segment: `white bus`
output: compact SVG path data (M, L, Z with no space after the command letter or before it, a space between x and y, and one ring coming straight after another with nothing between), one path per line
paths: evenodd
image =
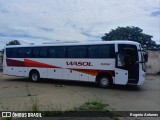
M125 85L129 84L134 85L143 85L145 78L145 68L142 48L140 44L136 42L128 41L100 41L102 42L84 43L67 43L55 44L33 45L26 45L28 46L21 45L11 46L7 46L4 50L3 68L4 74L8 75L28 77L35 82L42 78L47 78L65 80L85 81L90 82L94 82L98 83L100 87L106 88L114 84Z

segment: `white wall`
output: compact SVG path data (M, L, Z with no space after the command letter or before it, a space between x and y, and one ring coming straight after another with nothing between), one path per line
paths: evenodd
M149 51L148 54L147 70L147 72L145 73L150 74L155 74L159 72L160 72L160 51Z

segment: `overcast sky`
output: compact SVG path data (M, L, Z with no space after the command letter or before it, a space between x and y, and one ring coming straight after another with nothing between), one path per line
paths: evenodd
M47 43L59 41L95 41L101 41L101 37L107 32L120 26L120 27L133 26L140 27L143 31L145 33L153 36L153 40L160 44L160 0L0 0L0 50L10 41L15 39L20 40L22 44L33 43Z

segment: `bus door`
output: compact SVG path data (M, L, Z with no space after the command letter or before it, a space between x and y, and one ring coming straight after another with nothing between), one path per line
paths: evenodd
M128 71L124 69L123 64L124 66L123 57L124 59L124 54L122 53L116 53L116 60L115 75L115 84L117 84L126 85L128 81Z
M126 82L126 76L128 80L127 83L130 84L137 84L139 79L139 69L138 54L137 47L135 45L119 44L118 47L117 59L116 68L126 71L125 74L124 79Z

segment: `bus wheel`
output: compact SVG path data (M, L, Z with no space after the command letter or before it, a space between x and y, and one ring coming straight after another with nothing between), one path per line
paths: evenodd
M39 73L36 71L32 71L34 72L31 72L29 77L31 81L32 80L33 82L37 82L40 78Z
M98 82L99 86L103 88L109 88L111 85L111 79L109 77L105 76L101 76L100 78L99 76Z

